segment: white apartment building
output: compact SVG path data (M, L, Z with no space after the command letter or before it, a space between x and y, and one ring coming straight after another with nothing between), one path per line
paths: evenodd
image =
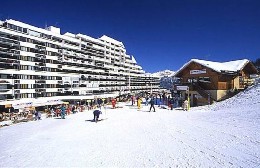
M127 54L123 43L105 35L97 39L81 34L75 34L69 33L61 34L60 28L50 26L45 29L36 27L31 25L10 19L5 21L0 21L0 100L28 98L50 97L59 96L73 96L88 95L98 93L118 93L123 94L131 92L150 91L158 91L159 87L159 78L148 75L136 61L134 57Z

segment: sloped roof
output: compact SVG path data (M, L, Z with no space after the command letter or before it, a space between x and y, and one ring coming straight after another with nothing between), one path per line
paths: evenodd
M131 56L131 58L133 62L133 63L137 63L137 62L134 56Z
M190 61L186 63L176 72L175 76L179 74L179 73L191 63L194 62L200 64L213 70L217 72L225 71L229 71L233 72L238 71L244 68L245 65L250 62L248 59L237 60L233 61L225 62L216 62L203 60L195 59L191 59Z

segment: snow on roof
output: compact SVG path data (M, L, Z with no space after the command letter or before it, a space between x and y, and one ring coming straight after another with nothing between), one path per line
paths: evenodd
M25 28L29 28L28 29L43 33L50 35L60 36L62 35L58 34L46 29L36 27L22 22L11 19L6 20L6 22L10 24L11 24Z
M11 24L25 28L27 28L34 31L46 34L55 36L56 37L57 37L67 40L75 42L79 42L79 40L74 37L71 37L67 35L69 34L65 35L60 34L60 28L54 27L55 26L50 26L46 29L36 27L22 22L11 19L5 21L10 24ZM71 34L73 33L68 33Z
M101 42L101 41L92 37L82 34L80 34L80 33L75 36L80 37L90 41L93 41L104 44Z
M76 35L72 33L68 32L67 32L63 35L66 36L70 37L75 38Z
M99 38L99 39L109 42L116 44L116 45L124 47L123 43L119 41L105 35L103 35L103 36Z
M48 30L52 32L58 34L62 34L60 32L60 28L54 27L55 26L50 26L45 29Z
M132 62L136 64L137 63L135 58L133 57L135 56L131 56L131 60L134 61Z
M237 71L242 69L245 65L245 64L249 62L250 61L246 59L240 60L238 60L226 62L221 63L219 62L206 61L204 60L192 59L193 61L203 65L212 69L219 72L222 71Z
M237 71L242 69L249 61L248 59L237 60L233 61L225 62L216 62L203 60L195 59L191 59L191 60L182 66L176 73L177 74L190 64L191 62L195 62L211 69L215 70L216 72L227 71Z

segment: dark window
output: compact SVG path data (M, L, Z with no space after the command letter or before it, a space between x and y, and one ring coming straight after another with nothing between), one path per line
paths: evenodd
M26 28L23 28L23 32L26 33L28 32Z

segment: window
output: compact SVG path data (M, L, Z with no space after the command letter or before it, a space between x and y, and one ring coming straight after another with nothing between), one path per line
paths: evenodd
M29 29L28 34L29 32L29 36L30 35L38 37L41 37L41 33L34 31Z
M26 47L21 46L20 49L22 51L27 51Z
M43 34L42 32L41 37L44 38L51 39L51 36L46 34Z
M13 30L23 32L23 28L21 27L10 24L9 23L7 27Z
M200 77L197 79L201 82L210 82L210 78L208 77Z
M23 28L23 33L27 33L27 29L25 28Z
M26 42L26 37L24 37L20 36L20 41L25 42Z
M53 41L62 42L62 41L63 40L56 37L52 37L52 39Z

